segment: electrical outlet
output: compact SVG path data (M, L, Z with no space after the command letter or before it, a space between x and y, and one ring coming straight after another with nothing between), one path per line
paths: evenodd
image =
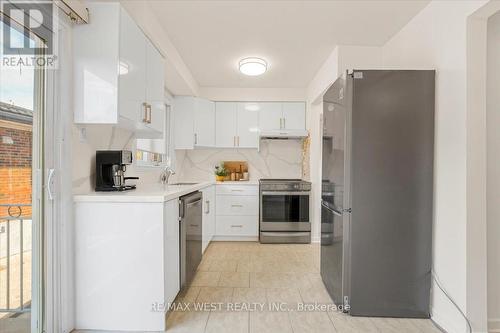
M79 139L81 143L86 143L87 141L87 136L86 129L85 127L81 127L79 130Z

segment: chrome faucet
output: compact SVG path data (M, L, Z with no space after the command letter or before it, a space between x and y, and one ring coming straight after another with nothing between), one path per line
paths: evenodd
M170 166L166 166L162 172L160 176L160 182L165 185L168 184L168 183L170 176L175 174L175 172Z

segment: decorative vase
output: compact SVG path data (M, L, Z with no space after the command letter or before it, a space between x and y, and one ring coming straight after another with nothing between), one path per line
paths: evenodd
M222 176L216 175L216 180L218 181L222 181L220 182L224 181L224 178L226 177Z

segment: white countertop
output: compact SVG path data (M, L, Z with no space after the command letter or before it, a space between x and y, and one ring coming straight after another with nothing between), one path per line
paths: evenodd
M144 185L138 185L137 189L133 190L118 192L119 191L103 192L93 192L74 194L74 202L143 202L159 203L171 200L179 197L194 191L197 191L215 184L220 185L258 185L258 180L253 181L226 181L222 182L210 181L198 182L193 185L164 185L160 184Z

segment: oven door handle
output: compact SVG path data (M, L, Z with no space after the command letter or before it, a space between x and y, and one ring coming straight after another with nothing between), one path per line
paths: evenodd
M262 190L261 195L270 195L274 196L289 195L310 195L310 192L308 191L267 191L263 191Z

